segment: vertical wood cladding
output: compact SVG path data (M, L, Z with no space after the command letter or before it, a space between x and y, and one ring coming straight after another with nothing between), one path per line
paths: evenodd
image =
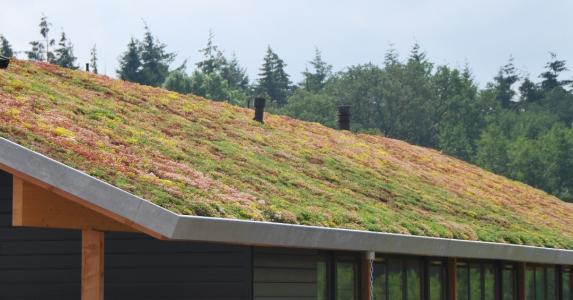
M105 250L105 300L192 299L206 299L229 300L252 299L252 275L251 248L246 247L199 243L160 241L141 234L113 233L106 233ZM0 299L20 300L37 299L56 300L80 299L81 259L81 231L67 230L16 228L11 226L12 194L12 176L0 170Z

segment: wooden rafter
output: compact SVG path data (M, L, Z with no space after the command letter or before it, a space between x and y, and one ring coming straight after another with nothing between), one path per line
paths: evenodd
M133 227L115 220L107 216L61 196L51 191L18 177L14 176L13 181L13 226L20 226L50 228L56 228L69 229L130 232L136 231Z

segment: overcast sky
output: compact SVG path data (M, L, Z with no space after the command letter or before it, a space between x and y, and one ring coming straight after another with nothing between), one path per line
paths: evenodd
M456 66L470 65L478 82L487 83L512 54L518 68L525 73L537 77L552 51L573 65L573 1L531 0L462 0L424 1L420 0L370 1L313 1L307 0L241 1L237 0L217 1L143 1L89 1L73 0L49 1L3 0L0 12L0 31L18 51L29 50L28 42L40 38L37 25L42 13L46 14L53 25L53 32L58 35L63 28L75 46L75 53L82 65L87 61L90 47L97 43L101 70L114 77L120 54L131 37L140 38L143 31L142 19L146 20L154 34L167 44L169 50L177 53L177 63L188 57L191 66L200 58L197 50L204 46L210 29L215 33L215 41L227 54L236 53L242 65L246 67L251 78L255 78L267 45L271 46L288 65L287 70L297 82L316 46L321 50L326 61L333 65L335 70L341 70L350 65L370 62L381 63L391 43L404 58L414 42L419 43L434 63Z

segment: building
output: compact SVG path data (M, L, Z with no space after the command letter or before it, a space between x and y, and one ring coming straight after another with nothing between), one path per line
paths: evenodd
M572 299L573 231L573 206L521 183L514 182L434 151L387 138L334 130L315 124L267 114L264 125L252 120L253 111L213 102L40 63L14 61L7 70L0 70L0 299L288 299Z

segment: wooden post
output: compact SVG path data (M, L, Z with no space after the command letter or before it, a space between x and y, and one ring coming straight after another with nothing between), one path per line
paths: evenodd
M449 258L447 261L447 278L448 282L447 287L447 292L448 296L447 299L452 300L458 299L457 298L457 274L456 270L457 264L457 259L455 258Z
M82 230L82 279L81 286L82 300L104 300L104 233L99 231L89 230Z
M526 298L526 264L524 263L517 263L517 270L516 274L517 278L517 299L520 300L525 300Z
M372 290L373 289L372 284L372 275L373 277L372 271L373 271L371 267L375 257L375 252L364 252L362 256L361 263L361 300L371 300Z

